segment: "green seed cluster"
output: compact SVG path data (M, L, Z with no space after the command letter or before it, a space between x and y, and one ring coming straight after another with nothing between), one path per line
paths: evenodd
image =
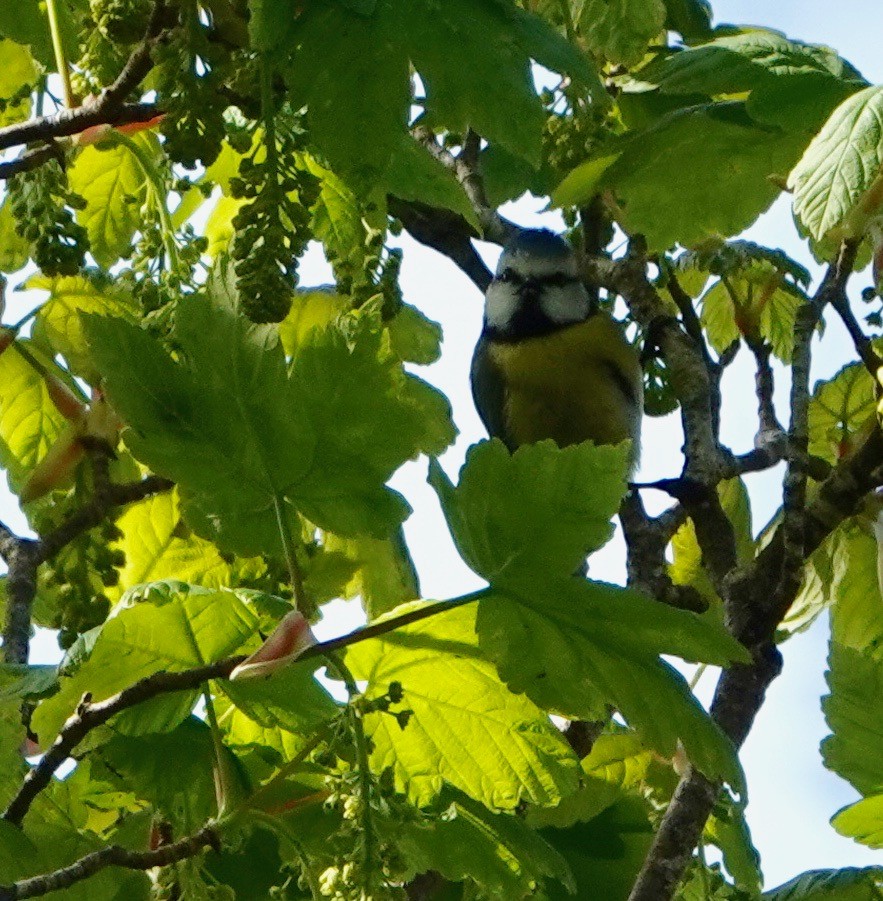
M75 539L63 552L47 562L40 574L40 588L54 598L52 618L46 625L59 630L58 643L64 650L71 646L79 635L104 622L110 610L110 601L102 589L116 586L120 579L120 568L126 564L124 551L109 545L121 537L121 532L113 523L105 522L99 528L96 535L88 533Z
M317 191L315 178L295 166L298 135L291 130L277 138L276 153L266 153L261 160L255 154L242 160L238 176L229 181L232 196L246 201L232 221L235 231L231 251L243 311L253 322L280 322L289 311L297 282L297 262L311 236L309 207L315 202Z
M89 0L90 13L97 29L106 40L117 44L130 45L137 43L144 37L152 11L152 3L148 0Z
M83 265L88 243L86 230L75 221L73 210L85 207L84 199L70 189L66 174L57 160L52 160L36 169L16 175L8 181L9 196L16 232L30 244L30 255L41 270L48 275L75 275Z
M160 127L165 139L165 150L171 160L189 169L211 165L219 154L226 132L224 112L229 103L222 95L230 64L230 52L209 39L208 31L198 18L196 4L182 4L182 26L173 30L168 39L158 46L154 54L156 86L158 102L166 114Z

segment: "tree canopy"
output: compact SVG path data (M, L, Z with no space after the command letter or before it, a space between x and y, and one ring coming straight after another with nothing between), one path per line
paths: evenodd
M4 660L0 674L0 898L177 899L604 899L608 901L863 901L883 897L883 868L810 871L767 893L744 815L748 787L737 755L782 664L778 645L830 610L831 632L823 762L862 796L832 820L840 834L883 848L883 603L878 551L883 442L878 416L883 248L883 92L834 51L761 27L716 25L702 0L0 0L0 293L21 286L43 293L34 311L0 325L0 461L35 538L0 523ZM476 443L454 482L437 461L457 436L448 399L419 374L441 354L441 330L399 286L401 231L439 252L483 291L492 277L475 241L503 244L519 229L499 208L528 191L560 210L586 285L642 349L647 416L679 415L684 437L681 475L651 486L629 484L628 446ZM485 587L457 598L424 598L401 528L411 508L387 482L405 462L428 457L428 476L459 554ZM721 443L722 379L739 352L755 364L756 434L749 450ZM819 282L783 252L738 237L786 191L797 229L825 270ZM836 317L854 345L835 377L811 385L813 336ZM617 514L626 537L628 585L612 585L573 571L610 540ZM365 626L317 644L308 626L334 598L363 606ZM744 477L783 465L780 510L758 529ZM709 712L671 658L721 668ZM28 661L33 627L55 629L65 657L57 668ZM333 285L303 284L297 265L315 241L333 268ZM790 380L787 423L773 405L775 381ZM669 508L651 515L642 499L650 490L669 494ZM874 260L861 300L850 278Z

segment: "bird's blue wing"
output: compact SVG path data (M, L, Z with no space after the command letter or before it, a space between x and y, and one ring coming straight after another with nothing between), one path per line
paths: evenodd
M472 361L470 376L473 399L478 413L490 436L501 439L510 450L514 449L507 427L506 418L506 395L505 382L501 371L491 358L487 339L483 337L478 342Z

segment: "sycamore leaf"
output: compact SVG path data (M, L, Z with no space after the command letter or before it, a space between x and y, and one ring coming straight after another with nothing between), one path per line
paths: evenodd
M425 107L430 122L462 134L470 126L488 140L499 143L509 151L535 165L539 165L544 114L532 80L530 54L545 55L533 39L525 43L525 18L512 15L512 4L502 4L489 0L451 0L439 6L424 0L418 3L402 4L400 9L411 46L411 59L426 87Z
M476 214L463 188L454 173L409 136L403 135L393 154L385 175L385 183L389 192L404 201L417 201L431 206L444 208L460 214L474 228L476 234L480 234L480 225Z
M256 634L259 623L257 615L234 591L206 589L177 582L156 582L129 592L114 609L106 622L98 629L90 655L73 675L62 674L59 693L39 704L32 725L44 745L51 740L87 691L95 701L106 698L144 677L162 670L178 671L200 666L227 657L239 650ZM123 714L117 721L117 729L131 735L168 731L178 725L190 712L199 692L188 691L160 697Z
M746 28L702 44L671 52L668 56L658 58L640 71L641 80L658 86L665 93L718 95L742 93L783 78L811 74L841 81L862 81L859 73L828 47L803 43L786 38L782 33L770 29Z
M0 464L6 470L11 490L18 491L28 475L45 456L67 423L50 398L45 380L16 350L14 345L0 355ZM28 342L24 344L40 360L43 356Z
M575 886L568 867L562 856L520 818L507 813L493 813L463 794L447 787L439 802L445 808L440 816L417 824L402 832L397 840L397 847L408 862L409 870L416 874L432 870L440 873L449 881L460 882L468 878L474 880L492 897L509 898L526 897L544 877L553 878L573 890Z
M184 831L192 822L203 822L216 813L216 799L212 771L215 764L215 752L209 725L191 714L168 733L143 736L115 736L97 752L101 760L108 765L126 788L138 798L149 803L168 820Z
M869 422L875 420L877 403L874 379L860 362L844 365L831 379L816 382L808 414L809 452L833 464L852 449L853 439L862 432Z
M226 587L248 579L256 579L266 572L266 564L257 558L226 560L213 544L193 534L182 522L176 490L156 495L126 509L116 523L124 535L114 545L125 553L126 561L120 572L120 585L115 590L107 589L109 596L114 597L139 584L172 578L210 588Z
M585 202L604 187L612 190L618 202L615 218L628 233L644 233L652 249L664 250L677 243L690 246L744 230L771 205L781 190L769 177L788 172L804 147L805 136L759 126L746 113L744 103L728 102L694 106L666 115L644 130L632 132L602 148L584 167L592 165L596 171L591 178L580 178L578 186L565 180L552 196L557 204Z
M829 669L827 676L830 694L824 698L822 704L827 724L834 734L823 740L822 750L825 766L849 781L858 790L866 795L883 792L883 679L883 664L872 656L870 650L862 651L832 641L829 654Z
M49 296L42 304L37 315L34 328L34 337L48 344L52 351L64 357L71 372L93 384L99 381L93 365L80 318L81 313L123 318L133 322L137 320L138 311L130 295L104 277L92 277L85 275L48 277L39 273L26 281L25 288L49 292Z
M872 794L840 810L832 819L831 824L837 832L871 848L878 849L883 848L883 794ZM883 875L877 881L878 887L883 888ZM883 893L867 896L875 898L883 897Z
M358 538L344 539L330 533L325 533L324 546L331 554L338 554L351 563L352 571L343 590L343 595L348 598L359 596L370 621L400 604L420 598L419 581L415 568L403 536L400 531L387 539Z
M18 94L22 88L28 85L35 86L37 80L38 68L27 47L8 39L0 39L0 100L5 101L0 112L0 126L10 125L29 119L31 108L31 96L30 92L13 104L7 102Z
M71 188L85 199L86 207L77 214L78 221L87 229L91 254L102 267L109 268L120 258L128 255L133 237L141 222L140 208L146 196L147 184L143 170L135 153L126 144L116 143L109 147L87 146L80 151L68 173ZM156 136L142 133L131 137L147 154L155 155L158 147Z
M446 400L434 389L407 373L389 349L375 316L364 313L320 331L314 329L288 368L274 327L252 325L236 313L235 300L223 296L224 284L213 285L214 300L193 297L180 308L176 321L176 338L182 353L175 361L144 331L117 320L88 318L87 334L114 406L129 427L124 438L138 457L179 484L185 518L194 530L247 557L262 552L280 554L279 517L287 518L295 532L297 511L319 526L343 535L388 535L408 512L404 499L383 484L401 463L423 451L438 452L454 437Z
M726 666L731 660L748 661L747 652L720 626L691 613L660 604L627 589L576 579L528 579L521 575L518 583L507 582L504 591L480 600L477 624L481 646L497 664L502 677L514 692L524 692L544 709L572 718L597 719L604 702L616 707L647 743L665 757L672 757L680 740L694 765L711 778L724 778L741 791L743 777L732 746L689 691L684 678L658 656L666 653Z
M406 130L410 98L409 63L407 48L403 41L401 23L393 13L388 2L382 2L371 16L362 16L338 4L310 3L296 18L286 43L290 51L285 76L295 107L306 105L310 136L333 167L350 175L360 184L369 185L380 177Z
M575 895L569 894L563 887L547 886L546 897L551 901L567 901L573 897L581 899L626 899L644 860L653 838L653 827L648 818L648 804L634 797L626 797L605 810L597 817L586 823L579 822L565 829L542 829L540 835L563 856L570 868L576 883Z
M431 465L429 478L440 499L453 536L463 558L474 571L491 582L507 572L540 567L545 571L570 575L590 553L604 545L613 534L611 520L625 492L628 463L628 445L596 446L590 442L561 449L551 440L523 446L511 454L498 439L478 443L470 449L456 489L435 460Z
M806 231L819 242L832 233L861 235L869 218L877 214L880 203L880 170L883 163L883 87L869 87L851 96L837 107L821 130L812 141L789 176L788 185L794 193L793 205L794 213Z
M591 751L581 762L583 773L581 787L574 793L564 798L560 804L553 808L531 808L527 815L528 822L536 828L551 826L558 828L567 828L578 822L588 822L628 793L640 787L648 773L654 755L641 742L635 733L623 731L618 733L600 735L592 745Z
M835 870L817 870L804 873L783 885L764 893L762 897L763 901L879 901L883 896L883 869L876 867L858 868L847 867Z
M611 62L628 66L640 62L650 41L662 32L666 18L666 7L662 0L589 0L585 0L580 16L580 30L590 49Z
M312 730L335 716L339 708L328 693L312 676L314 669L321 664L321 659L312 665L308 663L288 665L264 679L246 679L219 683L220 688L238 710L264 728L279 728L300 733Z
M672 561L669 567L669 573L675 585L689 585L696 589L713 605L717 600L717 594L703 565L701 550L698 543L693 522L689 520L678 529L672 539ZM720 482L717 489L723 510L733 526L739 560L744 562L754 558L754 547L750 499L743 479L732 479Z
M397 787L420 807L434 801L446 781L493 810L513 810L523 801L552 806L577 787L578 762L564 739L545 714L525 697L511 693L479 650L475 633L475 608L470 603L347 649L346 661L356 678L367 682L366 696L370 698L387 694L391 682L399 682L404 692L400 710L411 711L404 728L390 713L372 713L365 722L372 741L372 770L392 768ZM417 605L406 605L395 610L398 614Z
M30 246L29 242L18 234L15 227L16 223L12 213L11 203L7 196L0 205L0 272L13 272L23 267L29 259Z

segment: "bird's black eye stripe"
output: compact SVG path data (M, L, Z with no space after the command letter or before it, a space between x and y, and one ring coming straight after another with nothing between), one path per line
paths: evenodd
M524 280L513 269L506 267L496 278L497 281L520 284Z

